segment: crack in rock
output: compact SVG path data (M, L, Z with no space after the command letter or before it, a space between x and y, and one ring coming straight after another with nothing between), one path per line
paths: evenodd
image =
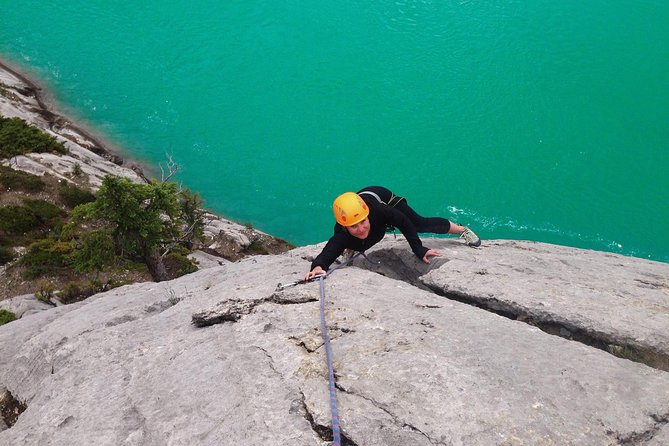
M620 434L616 435L616 440L618 441L618 445L623 446L628 446L643 445L654 438L657 433L665 426L669 424L669 412L661 415L655 414L651 414L650 416L654 422L649 428L642 432L633 432L623 436Z
M276 369L273 358L266 349L257 345L252 346L259 350L265 355L269 362L269 366L272 371L283 380L283 375L280 371Z
M443 307L441 305L425 304L415 304L416 307L426 309L438 309Z
M639 279L633 279L637 282L642 286L646 288L653 289L661 290L669 288L669 286L665 284L658 281L659 282L653 282L645 280Z
M538 328L544 332L586 345L604 351L617 357L638 362L662 371L669 371L669 357L662 352L629 343L622 344L603 333L591 332L583 329L565 320L560 320L547 314L529 315L524 308L504 302L494 298L490 297L483 301L476 296L453 292L446 292L438 287L429 287L434 294L487 311L512 320L523 322Z
M236 322L244 316L252 313L260 305L267 303L272 303L280 305L289 305L300 304L318 301L318 298L309 295L293 293L276 292L267 297L259 299L232 299L220 302L211 309L192 314L192 323L198 327L203 327L226 322Z
M0 415L2 420L7 427L10 428L16 423L20 415L27 409L27 405L19 401L13 396L9 390L3 387L0 387Z
M288 338L295 342L295 345L299 347L304 350L307 354L313 354L323 346L322 342L317 345L310 345L312 346L307 345L307 341L303 340L301 340L294 336L292 336Z
M372 264L357 260L352 264L369 271L404 282L408 284L443 297L511 319L532 325L549 334L554 335L604 351L617 357L638 362L659 370L669 372L669 355L652 347L636 343L633 339L615 339L603 333L586 330L556 316L543 312L531 314L524 307L500 300L491 295L480 296L453 291L448 291L423 281L422 277L428 270L421 271L421 266L410 263L395 249L382 249L370 253L369 257L379 264ZM648 275L648 279L635 279L638 284L650 289L666 289L667 285L660 276ZM484 267L473 273L483 275L490 274ZM531 250L520 245L518 249ZM521 268L516 271L525 272Z
M306 404L304 393L302 393L301 405L300 409L308 423L309 423L312 429L318 436L322 440L328 442L333 442L333 432L331 427L324 426L316 422L313 415L309 410ZM350 439L342 432L340 432L342 446L359 446L355 442Z
M375 407L385 413L392 419L394 424L405 430L407 429L426 438L432 445L441 445L446 446L445 443L435 440L429 436L429 435L413 425L399 419L400 418L391 412L381 404L369 397L349 391L336 382L335 386L338 390L349 395L363 399L367 401Z
M402 257L392 250L379 250L368 253L369 261L365 259L357 259L351 264L353 265L389 278L402 281L415 287L427 291L432 291L419 279L426 271L420 271L412 264L407 264Z

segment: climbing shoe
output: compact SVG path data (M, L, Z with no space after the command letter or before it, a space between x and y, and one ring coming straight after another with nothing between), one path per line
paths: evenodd
M481 241L479 237L470 229L466 226L465 228L461 234L460 233L460 238L464 238L464 239L468 246L473 247L478 247L481 245Z

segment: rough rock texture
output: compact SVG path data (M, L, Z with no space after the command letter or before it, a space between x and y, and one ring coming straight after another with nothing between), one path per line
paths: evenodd
M202 249L221 257L234 261L238 260L248 255L276 253L284 252L289 249L288 243L249 226L236 223L211 214L205 214L206 223L204 229L205 241L199 245Z
M26 294L3 300L0 301L0 309L4 309L14 313L17 318L44 311L53 308L54 305L38 300L34 294Z
M548 308L552 318L577 326L591 313L578 285L588 283L587 300L604 309L606 296L625 295L615 309L587 323L605 333L621 331L626 338L654 337L648 344L666 350L668 293L666 286L631 286L637 278L659 285L669 277L669 264L529 242L489 241L476 251L452 240L428 240L427 245L441 248L446 256L429 266L418 263L404 242L382 242L369 256L384 263L379 266L357 259L354 266L337 270L324 283L344 445L665 445L669 434L669 372L620 358L597 348L547 333L534 326L457 300L464 295L479 301L512 299L526 311ZM0 444L53 445L328 445L330 418L326 368L319 326L319 284L314 282L276 292L277 283L289 283L301 278L320 245L300 248L279 256L260 256L203 270L170 282L136 284L91 297L86 302L45 310L0 327L0 384L27 407L12 427L0 432ZM655 325L633 322L640 306ZM570 272L567 281L558 266Z
M667 264L589 250L583 250L531 242L507 241L488 241L484 249L467 249L456 240L436 240L430 245L440 249L445 256L438 260L441 268L413 267L415 260L402 241L388 242L381 251L369 251L370 258L381 260L381 265L369 267L381 273L409 281L445 296L491 310L512 318L531 323L547 331L594 345L620 355L626 355L669 372L669 268ZM418 278L421 272L427 273Z

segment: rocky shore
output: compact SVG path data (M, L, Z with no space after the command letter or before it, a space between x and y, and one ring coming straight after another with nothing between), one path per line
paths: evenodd
M65 116L54 109L39 86L5 62L0 61L0 116L20 118L54 137L70 151L68 155L45 153L31 153L14 157L0 162L14 169L42 177L47 176L61 182L74 182L70 174L76 166L87 179L87 186L96 191L106 175L125 177L135 182L142 183L148 181L143 168L139 164L125 162L118 152L108 149L109 144L96 137L89 131L75 124ZM234 261L248 255L283 252L290 248L289 243L258 230L226 219L212 213L206 213L205 239L196 247L195 257L202 262L219 262ZM16 296L30 287L26 285L2 280L3 270L0 270L0 285L5 289L0 292L0 300ZM11 307L28 309L41 306L38 302L19 299L21 303L14 303Z
M134 181L147 181L141 168L135 164L124 166L124 161L118 154L108 150L99 138L95 137L88 131L74 124L63 115L53 110L41 88L31 80L6 63L0 60L0 116L20 118L49 134L61 142L73 153L61 161L57 155L32 154L13 158L9 163L12 167L39 175L49 174L62 178L65 171L72 168L73 163L78 162L92 177L92 186L98 186L105 174L128 177ZM63 181L70 181L64 177Z
M350 266L336 271L323 282L326 323L331 341L343 446L635 445L660 446L669 444L669 264L613 254L526 241L485 240L479 249L468 248L458 239L431 239L425 243L445 254L428 266L417 260L402 237L383 241ZM48 445L328 445L332 439L327 369L320 330L319 283L313 282L281 290L276 285L300 279L324 244L301 247L280 254L242 257L259 232L223 219L211 219L206 252L219 254L228 249L234 262L201 251L199 271L170 281L137 283L97 294L81 302L57 307L27 308L25 296L1 301L0 305L24 316L0 327L0 445ZM142 175L86 148L98 144L65 122L55 125L42 115L36 95L12 71L0 70L0 113L32 119L68 145L72 159L56 160L36 153L10 160L12 167L62 176L69 163L86 161L92 179L107 171L143 182Z

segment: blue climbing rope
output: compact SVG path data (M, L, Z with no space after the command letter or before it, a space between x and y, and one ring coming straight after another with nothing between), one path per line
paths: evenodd
M376 263L369 259L364 252L358 252L347 261L328 270L327 273L319 276L320 294L320 308L321 330L325 348L328 371L330 402L332 420L333 446L341 446L341 435L336 396L335 380L334 373L332 356L332 350L328 334L325 313L325 290L324 279L337 269L347 266L356 258L361 255L369 262Z
M326 354L328 370L329 385L330 401L330 405L332 417L333 446L339 446L341 445L339 420L337 406L334 373L332 359L332 351L328 334L325 316L325 292L324 279L325 275L321 275L319 278L320 286L320 304L321 328Z

